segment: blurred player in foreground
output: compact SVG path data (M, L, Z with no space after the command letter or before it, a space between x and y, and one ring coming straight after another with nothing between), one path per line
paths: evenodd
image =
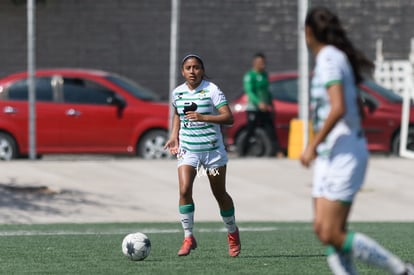
M315 56L316 62L311 87L311 109L313 117L314 137L305 149L300 158L301 163L307 168L315 158L313 185L314 211L314 231L321 242L327 245L328 265L334 274L356 274L355 267L352 262L354 258L386 270L392 274L414 274L414 268L412 264L406 263L364 234L347 230L347 221L353 200L364 181L368 160L368 151L361 124L363 112L357 86L363 79L363 72L372 70L373 64L362 53L356 50L348 38L337 16L325 8L313 8L308 12L305 22L306 41L309 48Z

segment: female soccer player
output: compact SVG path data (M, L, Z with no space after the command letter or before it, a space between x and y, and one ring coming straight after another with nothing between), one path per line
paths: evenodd
M196 248L197 244L193 234L194 212L195 208L192 194L194 179L202 168L207 174L212 192L219 206L222 218L228 231L229 254L233 257L238 256L241 248L238 228L235 222L234 205L232 199L226 190L226 165L228 160L223 141L220 125L228 125L233 123L233 117L224 94L215 84L204 79L205 73L203 61L198 55L191 54L184 57L181 63L181 71L186 82L173 90L173 105L175 109L171 134L165 145L169 150L171 154L177 155L178 163L179 193L179 210L182 226L184 230L184 241L178 252L178 256L187 256L191 250Z
M363 80L362 72L372 70L373 64L362 53L356 50L348 38L337 16L325 8L313 8L308 12L305 22L306 41L309 48L315 56L316 62L311 87L311 110L313 116L314 138L305 149L300 158L302 165L308 167L315 158L313 186L314 208L314 230L320 241L328 246L328 265L334 274L357 274L351 258L355 258L387 270L392 274L414 274L413 264L405 263L364 234L347 230L347 221L353 200L364 180L368 159L368 153L366 143L361 126L362 106L359 98L357 85Z

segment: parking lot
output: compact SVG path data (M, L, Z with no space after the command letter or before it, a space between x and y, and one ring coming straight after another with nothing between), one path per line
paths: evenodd
M176 165L176 160L146 160L134 158L103 156L45 156L41 161L22 160L1 163L0 186L2 192L0 220L2 224L14 223L123 222L178 221L178 195ZM231 157L228 166L228 191L233 197L236 207L236 218L241 221L310 221L312 217L312 203L310 197L312 171L302 168L297 160L261 158L239 158ZM356 201L351 217L355 221L414 221L414 213L412 209L414 198L414 160L383 156L373 156L370 161L366 182ZM194 196L196 207L196 221L211 221L220 220L218 208L210 191L206 176L201 172L197 177L194 189Z

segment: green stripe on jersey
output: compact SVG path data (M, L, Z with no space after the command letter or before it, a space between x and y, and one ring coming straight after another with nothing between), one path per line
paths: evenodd
M225 105L228 105L227 101L225 101L221 103L214 107L216 107L216 109L217 109Z
M217 134L214 132L209 132L211 133L195 134L188 134L184 133L180 134L183 136L190 137L201 137L215 135Z
M189 129L186 128L182 128L181 130L186 132L196 130L202 130L207 129L214 128L214 125L210 124L210 125L201 126L199 127L193 126Z
M181 141L181 142L186 144L193 145L203 145L217 143L218 141L219 140L215 140L203 142L193 142L182 140Z
M208 97L199 98L197 97L189 97L185 98L183 97L175 100L177 101L175 102L185 101L189 101L204 100L209 100L212 98Z
M182 146L180 147L188 151L193 152L204 152L213 151L219 149L219 146L211 147L212 148L196 149L192 149L188 147L184 146Z
M209 104L202 104L196 106L198 107L209 107L212 105L208 103ZM186 105L176 105L177 108L182 108L186 107Z
M207 90L202 89L203 90L196 91L196 94L201 93L206 93L210 92Z
M209 115L212 113L210 112L198 112L200 114L205 115ZM181 113L179 114L181 118L182 117L186 115L182 113Z
M342 83L342 81L340 80L332 80L330 81L326 83L325 82L325 87L327 88L335 84Z

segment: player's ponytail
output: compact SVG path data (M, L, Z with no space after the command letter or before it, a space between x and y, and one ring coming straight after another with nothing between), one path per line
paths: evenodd
M338 17L325 7L317 7L311 9L308 13L305 21L305 25L311 28L314 36L321 43L332 45L343 51L347 55L354 72L356 84L359 84L364 78L363 74L370 74L374 67L373 62L366 58L364 54L355 48L352 43L348 38L346 33L342 26Z

